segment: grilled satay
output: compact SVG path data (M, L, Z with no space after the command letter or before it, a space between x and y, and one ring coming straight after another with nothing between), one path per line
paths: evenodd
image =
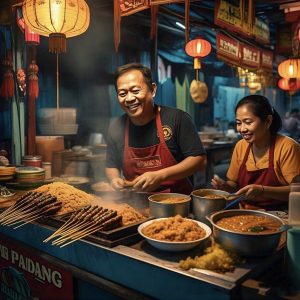
M79 232L75 235L73 235L67 243L63 244L66 240L63 242L57 243L61 245L60 247L63 247L69 244L86 236L99 230L99 228L103 228L103 225L106 224L106 226L114 224L112 223L115 222L121 222L119 221L123 218L121 216L117 216L117 212L115 211L108 211L110 212L101 218L99 218L97 222L88 228L87 228L84 230ZM109 221L113 219L115 220L110 222Z

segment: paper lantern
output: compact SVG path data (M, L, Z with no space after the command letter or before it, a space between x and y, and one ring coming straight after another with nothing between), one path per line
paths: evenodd
M281 78L278 82L278 87L281 89L285 91L291 92L298 91L296 90L300 89L300 79L295 79Z
M207 56L211 51L211 43L201 38L197 38L188 42L185 47L185 50L188 55L193 57L200 58Z
M208 96L208 88L205 82L193 80L191 83L190 88L190 93L191 97L195 103L204 103Z
M185 46L185 51L189 56L194 57L194 68L196 71L196 79L198 82L198 70L200 70L201 66L201 61L200 59L208 55L211 51L211 44L207 41L201 38L197 38L188 42Z
M288 59L280 63L278 67L278 72L281 77L286 78L300 78L300 59L296 58L291 58L293 59Z
M25 0L23 3L22 10L25 22L29 29L43 36L49 36L49 51L56 53L66 52L66 38L79 35L85 32L89 26L90 16L89 8L84 0Z

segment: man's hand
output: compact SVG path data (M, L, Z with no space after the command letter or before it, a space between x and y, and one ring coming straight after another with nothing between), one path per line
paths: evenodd
M159 188L162 182L165 180L164 175L163 169L157 171L147 172L139 176L134 180L135 184L134 183L133 189L146 192L150 192L155 190Z
M111 181L111 187L115 190L119 190L123 188L124 186L124 180L122 178L118 177L117 178L113 178Z

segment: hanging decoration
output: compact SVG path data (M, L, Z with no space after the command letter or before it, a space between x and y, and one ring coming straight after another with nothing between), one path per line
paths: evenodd
M21 10L18 9L16 13L16 18L17 24L20 29L24 34L26 44L35 45L39 45L40 43L40 35L28 28L28 27L25 23Z
M19 92L23 98L26 94L26 74L23 68L19 68L17 71L17 80L19 91Z
M13 65L11 49L6 51L6 56L2 62L2 65L4 70L4 74L2 84L0 88L0 97L7 99L5 100L11 99L14 95L14 82Z
M199 37L189 41L185 46L185 51L189 56L194 57L194 68L196 71L196 79L198 82L198 72L201 68L201 58L202 58L208 55L211 51L211 44L206 40Z
M300 59L298 58L292 58L285 60L279 64L278 68L278 72L281 77L286 78L300 78Z
M295 92L300 89L300 79L296 79L280 78L278 82L278 87L283 90L286 91L291 92Z
M198 80L192 80L190 87L190 93L191 97L195 103L204 103L208 96L208 88L205 82Z
M37 65L34 60L29 64L28 71L28 93L28 97L31 98L37 99L39 94L38 76L37 75L39 69Z
M61 53L66 52L66 38L77 36L85 32L89 26L90 18L90 12L87 3L83 0L42 0L38 1L34 0L25 0L23 3L22 10L25 22L29 29L40 35L49 37L49 52L54 53Z

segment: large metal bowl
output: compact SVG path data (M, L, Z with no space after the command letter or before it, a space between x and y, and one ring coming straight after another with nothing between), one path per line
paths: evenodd
M176 215L180 215L183 217L188 217L191 198L189 195L182 194L178 193L159 193L161 194L156 194L152 195L148 198L149 202L150 216L152 216L156 218L162 218L171 217ZM175 203L164 203L160 201L168 199L170 198L182 198L185 200Z
M255 233L251 232L247 233L240 233L225 229L215 224L217 221L225 217L230 217L238 215L249 215L266 216L270 218L278 221L284 226L284 222L278 217L268 213L254 210L234 209L232 210L220 211L214 213L208 217L213 227L213 235L216 241L226 249L236 252L239 256L252 257L266 256L271 254L277 250L280 243L281 235L285 230L284 227L273 233Z
M192 201L192 209L194 217L197 220L205 223L210 225L211 224L207 221L206 216L210 215L213 212L221 210L226 206L227 202L226 198L229 194L228 192L220 190L210 189L197 189L199 190L195 190L191 193ZM204 197L207 195L214 195L218 198L210 199L212 198L208 198Z

